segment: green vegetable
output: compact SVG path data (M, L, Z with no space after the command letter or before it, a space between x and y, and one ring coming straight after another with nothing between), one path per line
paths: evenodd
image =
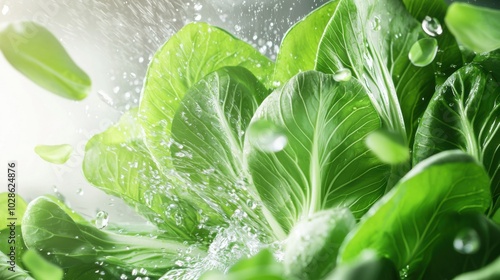
M323 36L323 31L326 27L337 7L339 1L330 1L292 26L288 32L284 35L276 61L274 76L274 80L277 84L282 85L295 75L301 72L310 70L314 70L318 50L318 46Z
M378 256L374 251L365 250L357 259L350 263L341 265L334 270L333 273L326 278L328 280L377 280L381 279L388 280L397 280L401 279L392 261L386 258Z
M433 66L436 77L436 83L439 84L443 83L449 75L456 71L457 67L461 67L463 64L463 57L467 56L462 53L453 35L449 32L448 28L445 24L445 17L448 6L444 0L402 0L409 13L413 16L420 22L423 30L424 21L429 19L437 21L442 32L441 34L435 37L438 43L439 49L434 60Z
M67 144L62 144L60 145L39 145L35 147L34 151L43 159L48 162L56 164L63 164L68 161L71 156L73 149L71 145Z
M424 35L419 23L409 15L399 0L388 0L382 1L368 0L343 0L338 2L336 9L322 36L318 49L316 60L316 70L332 74L343 68L351 69L352 76L359 80L371 98L386 128L400 134L408 143L412 143L413 134L417 126L417 120L423 112L434 87L434 77L431 70L414 66L408 59L408 54L412 45Z
M469 22L473 29L443 25L448 6L442 0L337 0L325 4L294 25L285 35L275 64L248 44L207 23L190 23L173 36L155 55L149 67L140 106L125 113L117 124L92 137L86 145L83 171L90 184L125 201L150 222L149 226L116 224L101 211L93 224L50 195L34 199L29 205L16 228L20 252L28 251L24 260L29 271L18 270L19 277L43 277L45 269L29 260L35 252L64 271L64 279L150 279L303 280L444 279L455 277L496 277L500 248L500 198L500 86L500 51L475 55L458 44L453 34L483 27L484 21ZM466 13L471 9L456 9L454 3L447 14ZM0 244L1 257L10 254L6 244ZM487 39L475 37L478 45L491 45ZM10 228L4 228L0 234L9 237ZM19 201L18 218L25 211ZM107 223L98 223L104 215Z
M398 135L388 131L380 130L379 131L375 131L368 135L365 141L367 146L372 152L376 154L379 159L383 162L391 164L395 164L402 163L406 161L410 158L409 150L404 144Z
M410 60L415 66L422 67L429 65L434 59L437 53L438 49L437 40L433 38L424 38L426 39L421 39L414 43L410 50L409 55Z
M460 43L474 51L480 53L493 51L500 48L500 11L496 10L472 5L464 3L453 3L449 8L445 17L445 21L450 30Z
M472 272L465 273L457 277L453 278L453 280L494 280L499 278L500 276L500 257L498 257L494 262L482 268Z
M44 27L34 22L25 21L8 24L0 33L0 49L9 63L24 75L37 84L45 89L65 98L73 100L82 100L87 96L91 86L91 81L87 74L76 65L57 38Z
M271 252L267 250L263 250L251 258L247 259L243 259L230 268L227 275L219 272L213 271L205 273L199 280L286 280L283 276L283 268L274 258Z
M177 111L172 123L172 138L175 144L170 146L172 160L176 170L193 191L202 188L199 192L203 192L205 198L215 202L227 216L231 216L238 206L242 208L251 215L250 208L244 203L239 202L254 199L252 195L246 193L237 183L243 181L245 177L243 147L245 132L256 109L268 94L268 90L247 70L241 67L224 67L206 76L188 90ZM220 192L221 187L228 192ZM232 193L238 198L231 198ZM257 216L254 221L259 221Z
M424 273L424 279L450 279L464 272L476 270L493 262L500 254L500 226L496 225L484 215L475 213L459 214L454 213L442 221L438 230L443 234L442 241L434 249L431 255L432 257ZM453 265L448 264L453 263Z
M0 278L6 280L36 280L30 276L27 271L26 271L19 267L12 268L11 264L9 262L10 260L8 256L7 256L2 252L0 252Z
M200 221L196 208L202 202L195 201L191 196L191 200L176 201L179 194L182 190L166 192L172 185L159 170L143 141L142 129L137 122L137 109L133 109L122 116L119 123L100 134L96 135L90 139L86 146L86 151L83 163L83 171L87 179L97 187L108 193L121 198L154 224L160 229L164 230L166 236L182 240L196 240L202 237L206 238L208 233L203 229L198 228ZM206 223L211 224L213 219L215 224L221 223L218 215L212 214L211 219Z

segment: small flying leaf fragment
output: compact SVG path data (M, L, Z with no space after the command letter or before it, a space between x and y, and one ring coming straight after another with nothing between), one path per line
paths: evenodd
M500 10L496 10L463 3L453 3L448 10L445 18L445 22L451 32L459 42L468 48L478 53L489 52L494 50L500 48Z
M410 50L409 54L409 58L413 65L419 67L423 67L429 65L433 61L436 56L438 49L438 44L436 39L432 38L425 38L419 40L413 44Z
M70 157L73 151L72 146L67 144L60 145L39 145L35 147L35 152L43 159L48 162L56 164L64 164Z
M81 100L85 98L90 90L91 85L91 81L89 77L72 59L56 37L49 30L36 23L28 21L24 22L11 23L2 30L0 30L0 49L9 63L21 73L40 86L62 97L73 100Z
M368 135L365 142L368 148L383 162L390 164L396 164L404 162L409 159L409 151L408 147L403 144L403 142L398 135L382 130L377 130Z
M62 269L46 260L39 254L35 251L29 250L24 253L22 257L23 263L33 276L38 280L59 280L63 279L64 273Z

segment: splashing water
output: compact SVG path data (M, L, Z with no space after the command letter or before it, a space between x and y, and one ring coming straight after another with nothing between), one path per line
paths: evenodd
M192 280L199 279L202 274L208 271L215 270L225 272L241 258L247 258L256 254L264 248L269 248L274 251L278 257L282 250L281 246L270 246L262 241L262 234L240 223L233 220L229 226L225 228L221 228L217 229L215 238L209 247L207 255L203 258L199 260L181 259L176 261L177 264L184 267L167 272L160 280Z
M470 228L466 228L459 231L454 240L453 245L456 251L463 254L473 254L477 252L480 248L480 238L478 234L474 229Z
M424 67L432 63L438 52L438 47L437 40L433 38L425 38L415 42L411 48L408 56L413 65L420 67Z
M333 76L334 80L338 82L348 81L351 79L352 75L351 71L350 70L346 68L342 68L335 72Z

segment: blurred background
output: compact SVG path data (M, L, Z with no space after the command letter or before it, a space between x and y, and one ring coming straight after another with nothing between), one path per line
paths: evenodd
M18 193L28 201L44 194L57 195L74 209L91 219L98 210L108 211L113 222L128 221L135 217L134 211L122 204L119 200L105 194L87 183L81 170L85 144L89 138L115 123L123 112L138 105L142 85L148 64L157 49L186 23L196 21L208 22L221 27L250 43L262 53L274 60L281 40L288 27L327 0L199 0L193 1L161 0L0 0L0 24L22 20L37 21L51 30L62 43L79 66L90 75L93 83L93 91L85 100L77 102L64 99L43 90L13 69L0 54L0 182L6 182L6 163L14 159L18 164ZM71 144L75 150L70 160L64 165L55 165L44 161L33 152L34 147L40 145ZM500 2L494 0L490 1L470 0L471 3L500 8Z

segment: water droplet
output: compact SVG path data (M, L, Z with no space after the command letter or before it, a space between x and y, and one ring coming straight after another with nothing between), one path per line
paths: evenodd
M120 89L120 88L121 87L117 86L113 88L113 92L116 93L118 93Z
M139 63L143 63L144 61L144 57L140 56L142 57L138 57L140 58L138 59Z
M278 152L284 149L287 145L288 139L282 129L277 126L273 123L267 120L257 120L250 125L247 136L249 137L249 141L255 146L261 150L267 152Z
M242 31L241 30L241 26L237 25L235 25L234 28L236 32Z
M108 105L112 107L114 106L114 102L112 98L108 95L102 91L99 91L97 92L100 99Z
M196 3L194 4L194 8L196 11L200 11L203 7L204 6L200 3Z
M120 279L121 280L125 280L129 278L125 275L125 274L121 274Z
M77 194L81 196L82 195L84 194L84 190L81 188L80 187L77 191Z
M281 84L281 82L277 81L273 81L272 85L274 85L272 86L276 88L279 87Z
M10 9L9 6L5 5L4 5L2 9L2 13L3 15L7 15Z
M413 64L418 67L423 67L429 65L434 59L437 53L438 49L438 44L436 39L432 38L424 38L414 43L410 50L409 54L409 58L412 63Z
M109 215L107 212L103 211L99 211L96 215L95 226L100 229L101 229L107 226L108 224L109 219Z
M455 250L460 253L465 254L471 254L475 253L479 250L480 246L480 238L478 234L475 230L470 228L465 228L467 229L462 229L456 236L453 243Z
M133 269L131 273L134 277L135 276L138 274L138 270L137 269Z
M350 70L346 68L341 68L343 69L340 69L334 73L333 77L335 81L340 82L344 81L348 81L351 79L352 75Z
M442 34L443 30L441 25L439 21L435 18L428 16L426 16L422 22L422 28L427 35L434 37Z
M379 31L381 28L381 22L380 18L376 16L371 24L372 26L372 30L377 31Z
M194 20L196 21L200 21L202 19L202 15L198 13L195 13L194 16Z

